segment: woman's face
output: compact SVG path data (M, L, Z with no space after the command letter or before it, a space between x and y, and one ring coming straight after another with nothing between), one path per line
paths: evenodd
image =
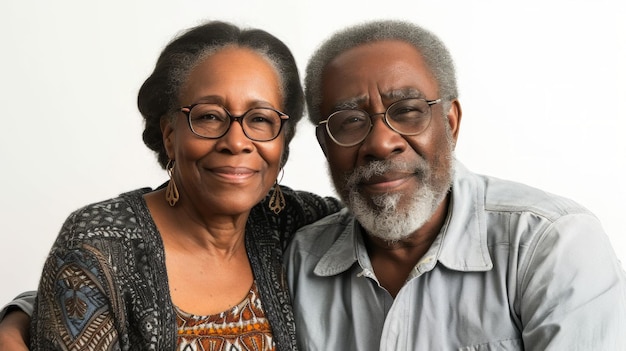
M169 158L175 161L174 179L180 192L180 205L191 206L199 211L230 215L234 215L246 212L261 200L268 192L277 178L284 146L284 137L283 132L274 140L262 142L252 141L245 136L240 123L234 121L225 135L218 139L208 139L197 136L190 130L185 113L177 112L173 122L163 126L164 141ZM279 111L283 109L278 74L266 59L250 49L235 47L227 47L207 57L191 70L188 78L181 90L179 101L181 106L199 103L209 103L223 105L233 116L238 116L255 107L271 107Z

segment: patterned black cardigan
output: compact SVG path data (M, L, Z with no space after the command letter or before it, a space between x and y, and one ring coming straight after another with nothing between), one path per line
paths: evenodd
M122 194L116 198L90 205L76 211L67 219L46 261L39 287L31 328L31 350L64 349L74 349L131 350L174 350L176 345L176 321L168 285L163 244L142 196L152 189L145 188ZM246 248L266 314L271 326L277 351L296 350L295 327L288 289L282 265L282 253L297 229L320 218L339 210L341 206L338 200L282 187L287 207L277 215L268 209L268 197L252 209L246 228Z

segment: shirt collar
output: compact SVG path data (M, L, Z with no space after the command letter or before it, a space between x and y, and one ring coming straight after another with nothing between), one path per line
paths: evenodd
M314 274L321 276L330 276L339 274L349 269L357 260L357 248L361 246L361 252L365 252L365 248L361 236L356 234L356 230L358 230L359 225L353 218L348 223L335 241L321 258L314 269ZM348 210L343 208L342 215L348 215ZM349 215L352 218L352 214Z
M469 171L458 161L455 168L455 175L452 189L451 204L449 208L448 219L439 235L442 236L442 246L438 261L448 268L461 271L486 271L491 269L493 265L488 249L485 204L486 189L485 184L480 177Z
M429 249L416 266L416 273L420 274L433 268L438 261L449 269L461 271L489 271L493 266L487 246L487 232L484 208L485 186L477 176L467 170L461 163L457 162L455 168L455 175L452 190L451 203L446 221L441 231ZM328 250L321 258L315 268L314 273L321 276L330 276L342 273L350 268L357 260L364 270L372 269L363 240L360 226L353 217L335 241Z

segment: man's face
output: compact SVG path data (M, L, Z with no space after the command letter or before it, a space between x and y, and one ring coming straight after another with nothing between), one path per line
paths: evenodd
M369 234L388 241L396 241L407 237L425 224L442 203L450 187L453 171L453 152L460 116L459 102L453 101L451 110L444 115L441 103L432 105L432 120L426 130L415 136L404 136L390 129L383 121L382 114L374 117L372 131L362 143L349 147L338 146L325 132L320 137L320 142L326 154L335 188ZM391 103L406 98L438 99L438 85L419 52L411 45L398 41L380 41L359 46L345 52L333 59L325 69L323 75L321 112L327 116L339 109L358 108L372 114L384 112Z

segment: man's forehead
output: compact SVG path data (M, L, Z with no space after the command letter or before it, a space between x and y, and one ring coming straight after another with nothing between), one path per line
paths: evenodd
M404 87L406 88L393 89L385 91L379 91L379 94L383 102L389 102L389 103L408 98L425 98L425 94L418 89L413 87ZM346 98L339 98L333 106L333 110L348 109L353 109L368 105L371 98L368 94L364 94L358 96ZM330 95L328 98L332 98Z

